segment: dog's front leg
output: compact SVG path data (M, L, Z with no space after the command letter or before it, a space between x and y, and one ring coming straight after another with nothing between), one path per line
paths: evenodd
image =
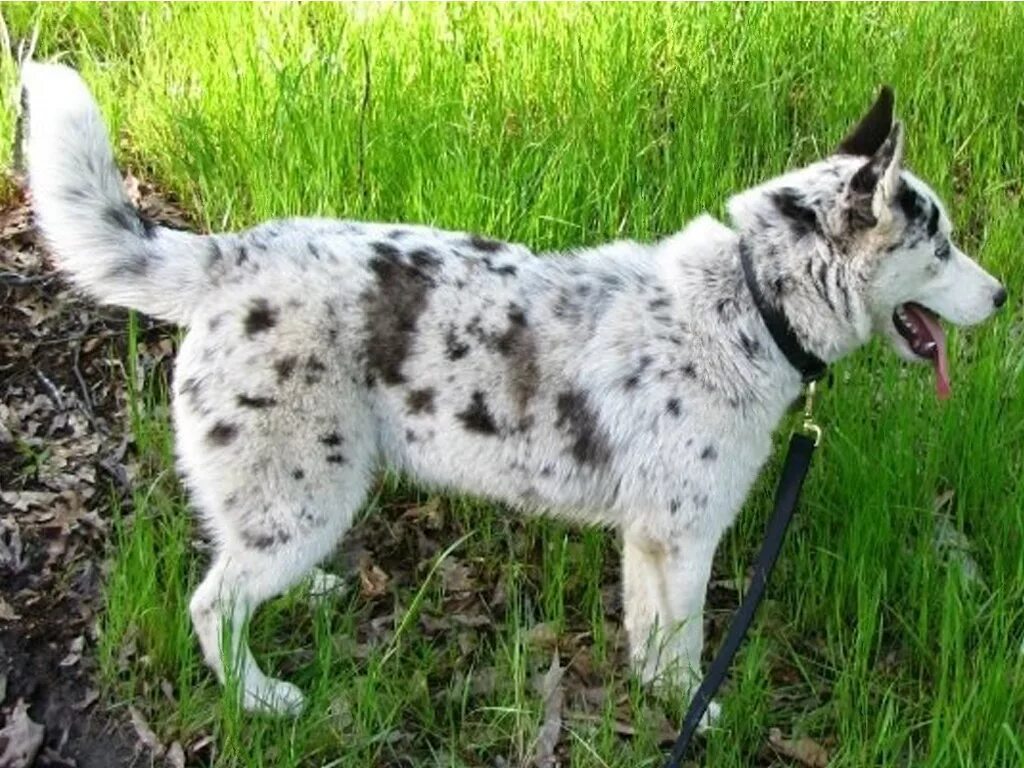
M707 585L711 572L712 562L718 539L688 532L667 546L662 565L662 578L665 583L667 603L670 616L670 630L664 642L662 666L665 674L685 690L697 685L701 677L701 655L703 644L703 618Z
M625 624L630 641L631 655L636 669L645 683L655 683L679 692L688 699L700 681L703 638L703 614L707 584L718 537L685 533L667 544L633 532L624 535L623 566ZM718 714L718 704L712 704L703 723L707 726Z
M641 534L625 532L623 542L623 597L624 623L628 635L632 662L635 670L644 683L652 683L658 678L662 634L661 630L667 620L669 607L663 577L666 548L659 542Z

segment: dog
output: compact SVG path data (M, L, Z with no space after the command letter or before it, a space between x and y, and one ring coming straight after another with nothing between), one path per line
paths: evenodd
M772 434L808 377L881 333L904 360L931 362L940 398L951 390L942 318L956 325L979 324L1006 302L1005 288L952 243L950 218L933 189L903 167L903 134L888 87L831 155L739 193L728 201L729 224L703 214L654 244L627 241L541 256L522 245L424 226L305 218L272 221L238 233L200 234L164 228L146 220L125 196L100 111L81 78L68 67L29 62L21 70L28 180L38 225L63 272L99 301L131 308L189 328L174 364L173 403L178 467L194 506L216 542L216 556L189 604L206 663L224 682L226 657L237 667L244 707L261 712L298 713L305 701L296 685L264 675L242 636L242 623L257 607L311 575L323 587L336 579L315 569L349 528L381 466L388 466L430 487L477 495L523 510L616 529L622 537L624 621L636 670L645 682L665 681L688 696L699 679L705 594L716 547L770 453Z

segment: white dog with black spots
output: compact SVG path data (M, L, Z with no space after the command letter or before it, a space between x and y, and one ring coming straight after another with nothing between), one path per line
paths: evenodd
M945 338L938 317L962 326L987 319L1007 298L1002 285L950 242L950 220L933 190L902 167L903 135L888 88L833 155L737 194L729 202L730 224L703 215L655 243L624 242L539 256L524 246L429 227L316 219L277 220L240 233L204 235L166 229L149 222L127 201L99 109L79 75L65 66L28 63L23 68L22 118L32 200L39 227L63 271L92 296L188 327L175 364L173 405L179 469L200 517L216 541L217 555L191 602L191 615L207 663L224 680L223 649L238 667L246 708L295 713L304 705L298 687L264 675L241 635L243 620L260 605L314 573L318 589L331 586L334 578L314 570L349 528L376 474L387 465L430 487L479 495L516 508L614 528L622 535L625 622L637 671L645 681L668 680L686 697L699 677L705 592L717 543L733 521L771 449L771 434L802 388L801 376L770 334L740 267L744 251L763 299L785 318L805 352L830 364L882 332L904 359L931 361L941 397L950 390Z

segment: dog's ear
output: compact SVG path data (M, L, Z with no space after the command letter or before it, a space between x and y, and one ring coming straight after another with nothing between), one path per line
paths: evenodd
M840 144L836 154L843 154L869 157L874 155L881 147L891 132L893 124L894 93L891 87L884 85L871 108Z
M852 219L864 226L874 226L887 223L892 217L891 206L897 194L902 166L904 147L902 124L897 121L880 147L874 152L870 158L851 178L848 187L848 200L851 210Z

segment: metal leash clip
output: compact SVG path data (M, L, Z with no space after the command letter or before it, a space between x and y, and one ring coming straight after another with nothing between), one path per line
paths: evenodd
M802 424L800 429L807 436L813 438L814 446L818 447L821 441L823 432L821 427L813 420L813 409L814 399L816 392L816 381L811 381L806 384Z

